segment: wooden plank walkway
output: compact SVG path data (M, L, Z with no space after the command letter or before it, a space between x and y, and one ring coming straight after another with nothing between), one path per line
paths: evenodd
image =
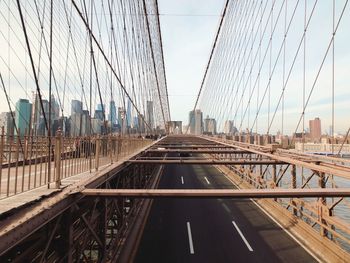
M96 172L91 172L87 171L67 178L64 178L61 182L61 188L56 190L55 186L55 182L50 184L50 189L47 188L47 185L42 186L7 198L0 199L0 215L7 213L14 209L21 207L33 202L38 201L55 193L59 192L66 187L83 180L94 176ZM107 164L100 167L99 172L105 168L111 164Z

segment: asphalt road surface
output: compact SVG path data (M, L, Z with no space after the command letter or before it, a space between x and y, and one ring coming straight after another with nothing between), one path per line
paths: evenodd
M135 262L259 262L316 262L316 260L250 200L210 199L184 199L166 198L154 200L136 256ZM158 188L180 189L227 188L233 188L232 183L222 174L212 166L194 165L166 165Z

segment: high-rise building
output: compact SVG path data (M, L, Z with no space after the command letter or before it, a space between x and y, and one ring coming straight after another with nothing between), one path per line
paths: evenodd
M133 121L133 126L136 130L137 129L139 128L139 124L138 117L136 116L134 116Z
M73 113L70 117L70 135L73 137L81 136L83 134L81 133L82 127L82 113Z
M0 113L0 127L3 127L4 129L4 134L7 135L12 135L14 132L14 123L12 117L11 112L4 112Z
M234 131L234 121L232 120L226 120L225 122L224 129L224 133L227 135L233 135Z
M95 110L95 113L94 118L98 119L102 121L103 121L103 111L101 110Z
M103 125L103 121L100 121L102 120L96 118L92 118L91 121L92 134L101 134Z
M97 110L105 111L105 109L106 111L105 104L97 104Z
M140 133L145 133L145 127L144 118L143 114L139 114L137 120L138 118L138 129Z
M71 103L71 115L73 115L75 113L82 114L83 109L82 102L78 100L72 100Z
M32 125L34 132L34 134L43 135L47 135L47 130L45 122L45 118L48 125L49 125L49 121L51 120L51 130L53 133L53 125L54 121L59 119L59 111L60 111L58 102L52 94L51 99L51 116L49 116L49 101L45 99L42 99L42 105L44 109L44 113L42 110L40 99L38 94L35 94L33 99L32 112Z
M31 120L32 104L26 99L19 99L16 104L15 121L20 136L24 136L26 132L29 132L31 125ZM18 135L16 130L14 134Z
M116 106L114 101L112 99L110 102L109 112L108 119L112 126L116 124L117 123L117 119Z
M310 135L311 139L316 140L320 140L321 136L321 120L317 117L313 120L309 120Z
M202 134L203 128L203 113L201 112L202 111L198 109L193 112L192 110L189 114L189 119L190 133L193 134L198 135Z
M90 135L91 128L90 127L90 118L89 111L87 110L83 110L81 122L81 135Z
M132 120L131 113L131 102L128 98L127 104L126 119L127 127L131 127Z
M216 120L212 118L209 118L208 114L206 119L204 119L204 127L203 129L204 133L215 135L217 131L216 130Z
M149 125L152 130L154 129L154 120L153 105L153 101L147 101L146 106L147 106L146 113L146 121Z
M126 112L123 107L118 107L118 122L120 129L121 134L125 134L126 132L127 125L126 124Z

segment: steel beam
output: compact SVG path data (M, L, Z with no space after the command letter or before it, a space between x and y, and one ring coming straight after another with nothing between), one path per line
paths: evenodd
M120 197L158 198L163 197L190 198L281 198L304 197L350 197L350 188L320 189L282 189L277 188L273 189L199 189L126 189L84 189L81 193L86 196Z
M231 149L236 148L236 146L220 145L217 144L213 145L205 145L201 144L197 145L196 144L190 145L164 145L158 144L154 146L150 149L164 148L169 149L200 149L204 148L208 149L210 148L215 149L219 148L220 149L227 149L227 148Z
M176 160L128 160L129 163L148 164L183 164L196 165L194 164L203 165L273 165L283 165L287 163L281 161L267 160L259 161L261 160L216 160L212 159L204 160L199 159L197 160L187 160L180 159Z
M220 149L191 149L177 149L173 148L175 149L151 149L146 152L149 153L202 153L211 154L215 153L226 154L251 154L251 152L242 150L226 149L228 148Z
M234 147L241 150L247 150L253 153L261 155L271 159L274 160L306 168L315 171L322 172L327 174L331 174L337 176L345 178L350 179L350 171L346 170L345 172L342 166L341 170L338 166L335 166L329 167L328 164L320 162L315 161L315 163L310 160L308 161L301 161L297 159L294 157L287 156L283 156L271 153L267 153L262 151L253 149L248 146L244 146L234 145L232 146ZM219 143L213 139L205 138L206 140ZM223 144L224 145L229 146L231 145L225 142L219 142Z

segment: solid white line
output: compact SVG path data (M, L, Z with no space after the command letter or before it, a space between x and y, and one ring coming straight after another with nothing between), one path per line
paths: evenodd
M232 221L233 224L237 231L240 235L246 245L249 250L250 251L252 252L253 250L249 243L246 239L241 231L235 222L236 221Z
M261 206L254 200L251 197L250 200L251 201L266 215L274 222L288 235L297 243L303 248L313 257L319 262L323 262L320 258L309 249L296 238L290 231L286 229L272 216ZM229 182L230 182L239 189L239 186L229 177L223 172L220 169L216 168L218 170L227 178Z
M190 254L194 254L194 249L193 245L192 236L190 224L188 221L187 223L188 238L189 240Z
M183 185L184 184L184 180L182 175L181 177L181 181Z
M206 179L207 184L210 184L209 179L208 181L207 177L204 177L205 181Z

